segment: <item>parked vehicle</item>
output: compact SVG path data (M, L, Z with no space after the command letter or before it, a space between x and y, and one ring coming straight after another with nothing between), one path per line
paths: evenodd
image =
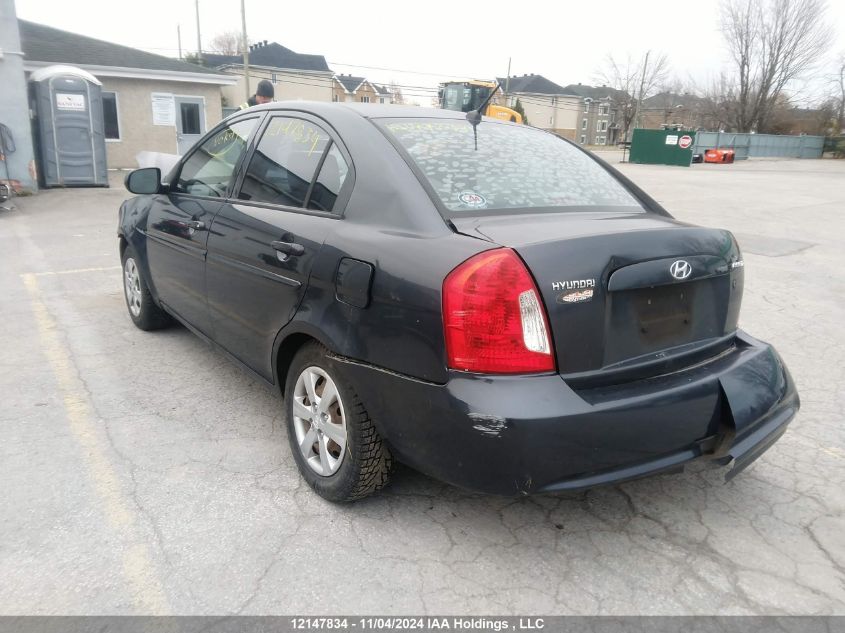
M320 495L335 501L359 499L386 484L394 458L450 484L509 496L579 489L675 469L698 457L734 464L735 475L780 437L800 406L794 383L775 349L737 328L745 267L737 242L728 231L696 227L676 220L627 178L577 145L537 129L487 118L473 126L462 114L438 109L289 102L256 107L228 118L191 149L162 181L158 168L137 169L126 178L127 189L139 195L121 205L118 230L129 314L136 326L149 331L178 320L283 393L290 448L304 478Z

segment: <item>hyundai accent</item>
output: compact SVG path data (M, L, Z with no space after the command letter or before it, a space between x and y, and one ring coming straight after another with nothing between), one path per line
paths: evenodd
M394 458L445 482L485 493L517 495L581 489L679 469L698 458L733 464L732 475L742 470L780 437L800 406L794 383L776 350L738 328L744 273L742 253L731 232L681 223L617 170L570 142L532 127L442 110L390 106L287 102L255 107L233 115L211 131L163 177L157 168L135 170L126 179L127 188L138 195L121 205L118 230L128 316L144 331L180 322L282 394L291 453L309 486L333 502L360 498L386 485Z

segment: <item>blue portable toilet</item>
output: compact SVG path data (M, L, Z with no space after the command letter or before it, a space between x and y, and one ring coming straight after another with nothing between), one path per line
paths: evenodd
M41 178L45 187L108 186L107 164L101 89L101 82L88 72L71 66L55 65L35 70L30 77L36 119L35 123L37 155L39 160Z

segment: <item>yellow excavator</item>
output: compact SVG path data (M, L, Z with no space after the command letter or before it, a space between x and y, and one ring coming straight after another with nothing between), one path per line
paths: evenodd
M476 80L448 82L441 85L440 94L440 107L444 109L459 111L467 113L478 109L488 103L499 86L498 82L492 82ZM523 123L522 116L514 110L506 107L490 103L482 114L507 121Z

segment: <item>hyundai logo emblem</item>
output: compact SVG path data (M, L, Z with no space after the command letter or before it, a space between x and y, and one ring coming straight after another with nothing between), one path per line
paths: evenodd
M692 267L686 260L677 260L671 264L669 271L672 276L676 279L681 280L688 278L692 272Z

